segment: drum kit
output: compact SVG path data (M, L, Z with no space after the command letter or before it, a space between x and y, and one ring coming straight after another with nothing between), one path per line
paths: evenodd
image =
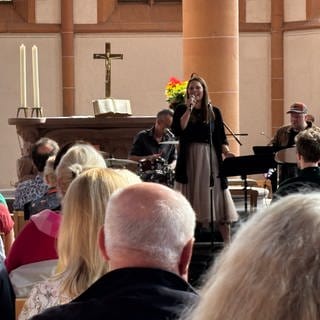
M107 166L107 167L114 168L126 168L128 164L129 165L137 165L138 162L132 160L126 159L112 158L108 158L106 159L105 159Z
M170 168L166 160L160 157L155 159L151 160L144 159L138 162L138 166L137 173L143 181L149 182L153 182L163 184L169 187L173 188L174 182L174 170Z
M173 188L174 182L174 170L170 168L166 160L160 157L152 160L143 159L139 161L135 161L127 159L110 158L106 159L107 167L114 168L125 168L135 166L137 175L141 178L142 181L149 182L153 182L163 184L169 187Z

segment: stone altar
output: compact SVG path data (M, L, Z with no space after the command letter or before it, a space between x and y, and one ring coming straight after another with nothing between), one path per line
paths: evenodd
M32 144L42 137L47 137L57 141L60 146L67 142L74 140L85 140L90 142L96 146L105 153L105 157L123 158L127 159L135 134L141 130L151 127L154 123L156 118L152 116L103 117L83 116L73 116L71 117L58 117L36 118L8 118L8 125L16 125L17 134L22 140L21 152L22 156L18 161L18 177L21 181L28 173L23 171L19 163L30 161L30 148Z

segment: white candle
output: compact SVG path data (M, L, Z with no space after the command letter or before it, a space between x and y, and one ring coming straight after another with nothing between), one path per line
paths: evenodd
M26 48L24 44L21 44L20 47L20 107L27 107L27 103L26 82Z
M36 107L40 108L39 86L39 81L38 62L38 50L37 46L33 45L32 48L32 63L33 83L33 87L34 103L34 107Z

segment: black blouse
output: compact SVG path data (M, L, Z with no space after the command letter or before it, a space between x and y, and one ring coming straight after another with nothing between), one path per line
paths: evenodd
M221 168L222 162L222 144L228 145L228 143L224 128L222 116L220 110L216 107L212 106L215 117L211 124L202 119L201 110L193 109L188 123L186 128L183 131L180 124L180 119L185 112L187 107L184 103L176 107L176 109L173 118L172 130L179 139L179 151L176 169L176 181L183 183L187 183L188 179L186 171L186 158L189 144L194 142L203 143L210 143L210 127L211 125L212 137L212 142L214 146L219 163L219 167ZM223 179L222 187L226 189L226 179Z

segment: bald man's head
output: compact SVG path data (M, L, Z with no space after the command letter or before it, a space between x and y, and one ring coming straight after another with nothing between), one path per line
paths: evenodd
M128 187L119 191L112 195L109 201L106 214L104 230L105 236L105 245L108 255L111 259L124 251L135 253L139 259L145 259L161 265L172 265L177 263L184 247L194 236L195 220L195 214L191 206L185 197L181 194L165 186L154 183L140 183Z

